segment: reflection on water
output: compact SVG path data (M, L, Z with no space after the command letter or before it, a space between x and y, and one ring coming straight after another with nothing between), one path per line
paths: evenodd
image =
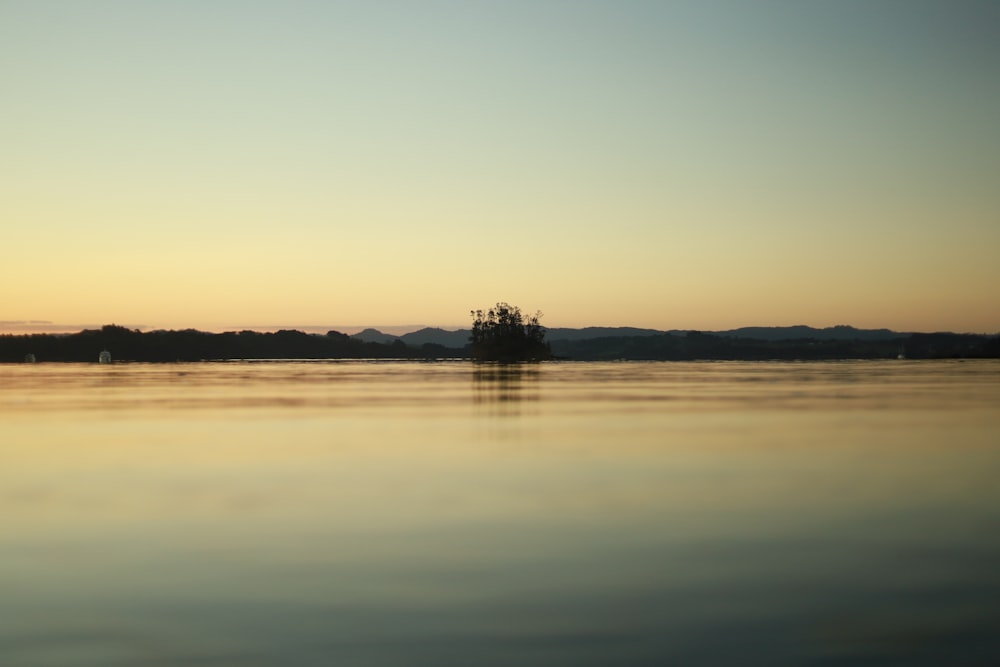
M537 401L539 397L540 368L538 364L512 364L478 363L473 365L473 398L477 405L486 408L485 412L498 416L514 416L523 413L522 402Z
M1000 363L950 362L539 364L509 367L458 363L352 362L0 366L0 663L14 665L475 665L995 664L1000 656L1000 484Z

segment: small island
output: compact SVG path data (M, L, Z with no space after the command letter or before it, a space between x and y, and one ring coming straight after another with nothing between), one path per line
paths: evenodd
M541 312L527 317L523 316L519 308L503 301L486 311L480 310L470 311L473 321L470 339L470 356L477 361L491 361L509 363L521 361L537 361L552 358L551 348L545 341L545 330L540 324Z

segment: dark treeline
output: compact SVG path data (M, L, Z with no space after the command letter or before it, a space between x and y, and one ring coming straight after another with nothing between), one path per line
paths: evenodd
M368 342L334 331L321 336L288 329L268 334L252 331L209 333L193 330L141 332L110 324L98 330L87 330L74 334L0 335L0 362L22 362L31 354L36 361L96 362L102 349L110 351L113 361L167 362L236 359L412 359L471 358L471 347L456 348L435 344L409 345L399 340L386 343ZM555 358L575 360L793 360L894 359L901 355L908 359L1000 358L1000 336L946 333L914 334L887 340L828 340L816 339L766 340L717 335L691 331L684 334L606 337L581 340L553 340L549 345Z
M817 339L765 340L715 335L692 331L682 335L667 334L654 336L597 338L577 341L558 340L550 342L552 351L556 357L580 360L822 360L853 359L894 359L903 356L908 359L979 358L1000 358L1000 336L942 333L905 335L895 339L883 340L821 340Z
M335 331L322 335L314 335L292 330L264 333L249 331L218 333L209 333L193 330L142 332L108 324L98 330L88 330L68 335L37 334L0 336L0 362L24 361L30 354L38 361L92 362L97 360L101 351L107 349L115 361L166 362L235 359L327 359L390 358L421 359L467 357L468 351L430 344L414 347L399 341L385 344L365 342Z

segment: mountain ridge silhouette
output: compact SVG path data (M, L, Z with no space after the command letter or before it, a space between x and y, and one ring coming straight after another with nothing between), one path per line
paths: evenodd
M876 329L862 329L847 325L818 328L804 325L765 327L757 326L715 331L697 331L701 333L728 338L741 338L770 341L810 339L827 341L840 340L882 341L909 336L915 332L899 332L884 328ZM409 345L433 344L451 348L462 348L468 343L470 330L462 328L452 330L435 327L426 327L401 335L386 334L372 326L351 336L365 342L387 343L398 339ZM546 328L546 341L576 341L616 337L624 338L669 335L682 336L693 330L664 330L647 328L590 326L578 328L560 327Z

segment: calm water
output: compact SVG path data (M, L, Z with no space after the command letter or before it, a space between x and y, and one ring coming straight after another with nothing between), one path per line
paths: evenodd
M919 665L1000 664L1000 362L550 364L507 370L456 363L263 363L0 366L0 664L16 666L271 665Z

